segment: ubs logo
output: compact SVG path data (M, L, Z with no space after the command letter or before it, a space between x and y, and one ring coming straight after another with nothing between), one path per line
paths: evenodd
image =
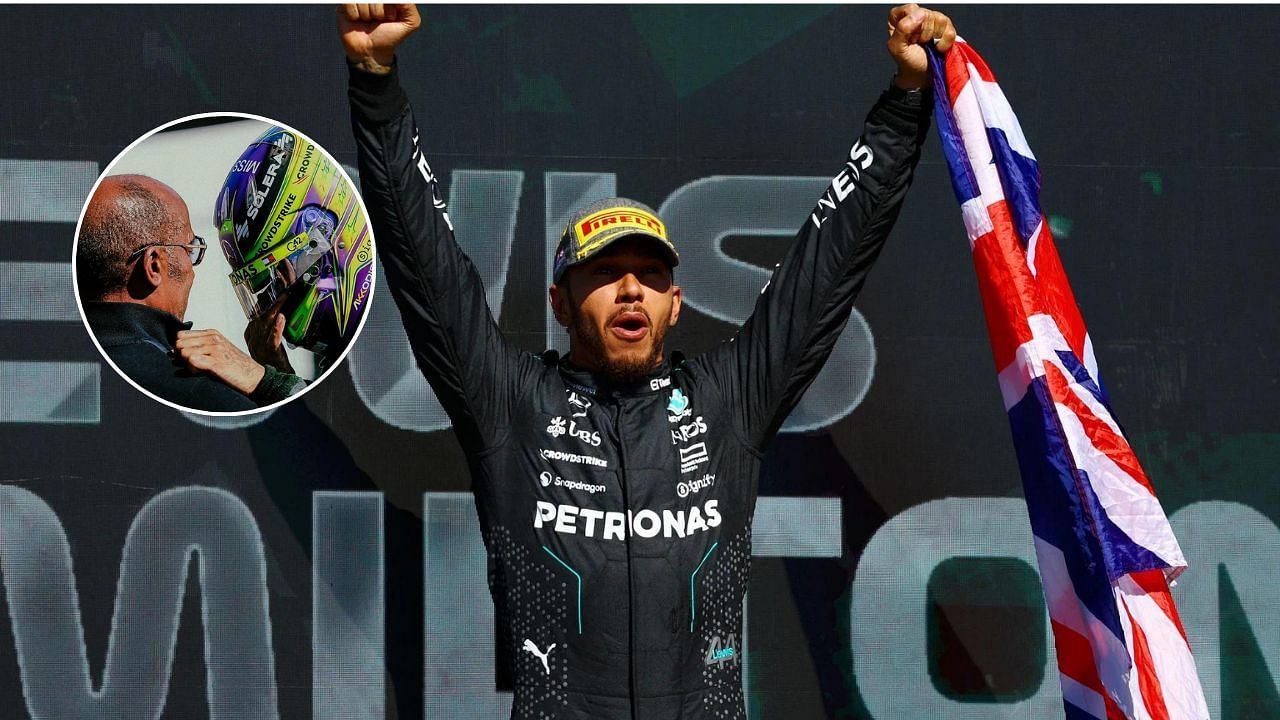
M576 427L576 420L571 419L567 423L563 417L557 416L550 421L550 425L546 428L546 432L553 437L559 437L566 434L580 440L593 447L599 447L601 443L599 432Z

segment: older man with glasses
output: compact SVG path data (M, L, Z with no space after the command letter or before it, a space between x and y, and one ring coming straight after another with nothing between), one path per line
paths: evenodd
M152 394L186 408L216 412L250 410L282 400L298 387L302 380L259 363L237 348L215 329L191 331L191 323L184 321L196 268L204 257L207 243L193 232L187 205L172 188L153 178L140 175L118 175L104 178L86 209L79 236L75 263L78 289L88 323L103 351L122 372Z

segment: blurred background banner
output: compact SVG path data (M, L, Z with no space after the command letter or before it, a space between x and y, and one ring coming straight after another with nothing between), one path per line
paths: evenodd
M330 7L4 7L11 61L0 88L0 580L0 718L495 718L511 703L493 669L492 613L464 457L410 355L391 297L379 289L367 325L343 367L305 398L269 414L228 420L184 415L146 399L106 366L85 333L72 296L70 262L75 223L96 176L129 142L162 123L199 112L235 111L275 118L304 132L349 167L354 165L342 55ZM1280 11L1266 7L999 7L946 9L994 67L1042 166L1044 203L1119 419L1149 474L1192 566L1174 589L1214 719L1280 717L1280 269L1272 212L1280 189L1280 61L1239 39L1280 35ZM826 370L770 448L762 478L745 643L749 712L755 718L1040 718L1061 716L1061 700L1030 533L967 245L937 141L931 138L901 219ZM432 164L445 182L458 239L477 264L504 332L528 351L564 344L545 304L551 253L566 216L581 203L617 192L660 208L680 249L687 310L668 343L692 355L730 336L858 134L863 117L894 70L883 46L886 7L752 6L425 6L425 25L398 58ZM183 188L194 213L219 191Z

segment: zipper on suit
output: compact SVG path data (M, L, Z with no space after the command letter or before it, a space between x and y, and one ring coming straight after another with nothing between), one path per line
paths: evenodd
M619 468L619 484L622 491L624 507L627 514L627 526L624 534L627 559L628 619L629 630L628 637L628 682L630 693L629 709L632 720L637 720L636 708L637 696L635 650L635 622L633 580L633 568L630 495L626 475L626 444L623 432L622 419L623 410L621 399L615 396L615 409L614 428L618 438Z

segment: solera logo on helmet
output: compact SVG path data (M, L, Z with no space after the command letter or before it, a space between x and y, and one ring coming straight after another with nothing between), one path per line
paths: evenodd
M263 187L254 191L252 202L247 209L247 214L250 219L254 219L265 202L268 191L275 184L276 174L287 157L293 141L292 136L286 133L279 136L274 143L273 149L271 153L272 161L267 170L262 181Z

